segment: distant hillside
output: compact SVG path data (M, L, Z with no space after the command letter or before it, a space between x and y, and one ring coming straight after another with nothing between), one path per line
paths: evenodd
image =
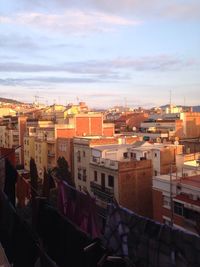
M200 112L200 105L198 106L192 106L193 112ZM169 107L169 104L165 105L160 106L160 108L165 108ZM182 107L184 106L178 105L178 107ZM186 106L186 108L189 108L189 106Z
M12 99L4 98L0 97L0 102L14 104L23 104L23 103Z
M200 112L200 106L193 106L193 111L196 112Z

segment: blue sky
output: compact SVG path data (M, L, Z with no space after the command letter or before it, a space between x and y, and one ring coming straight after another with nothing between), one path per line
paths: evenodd
M200 0L194 0L102 0L19 0L0 0L0 96L32 102L35 94L41 96L41 102L51 104L55 102L63 104L80 100L85 101L92 107L107 107L115 105L126 105L133 107L141 106L145 107L158 106L169 102L170 89L172 93L172 103L177 104L184 104L184 98L187 105L200 105Z

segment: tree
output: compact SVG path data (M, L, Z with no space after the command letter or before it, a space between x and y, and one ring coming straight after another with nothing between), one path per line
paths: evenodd
M36 193L38 189L38 174L36 164L34 159L32 157L30 160L30 172L31 188L32 196L36 196L37 193Z
M18 176L17 172L15 168L7 158L5 161L5 178L4 191L8 197L9 201L15 206L15 184L17 181L17 176Z
M49 170L47 171L45 167L44 169L43 183L42 194L43 196L49 198L50 190L50 189L55 188L55 183L52 176L52 172Z
M70 185L74 186L74 182L71 176L71 174L69 170L69 166L67 161L66 161L64 157L59 157L57 161L57 167L55 169L55 173L57 178L61 180L67 181Z

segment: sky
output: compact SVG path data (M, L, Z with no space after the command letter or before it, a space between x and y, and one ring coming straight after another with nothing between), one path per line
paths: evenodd
M85 101L90 107L105 108L117 105L126 105L132 107L141 106L145 108L167 104L170 100L170 91L173 104L200 105L200 0L194 0L59 0L0 0L0 97L13 98L20 101L33 102L37 95L39 100L43 104L67 104L72 102Z

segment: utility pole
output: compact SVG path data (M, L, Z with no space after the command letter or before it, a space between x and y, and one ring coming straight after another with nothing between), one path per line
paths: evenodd
M174 218L174 212L173 207L174 209L173 204L173 188L172 173L172 163L170 163L170 200L171 214L171 225L173 228Z

